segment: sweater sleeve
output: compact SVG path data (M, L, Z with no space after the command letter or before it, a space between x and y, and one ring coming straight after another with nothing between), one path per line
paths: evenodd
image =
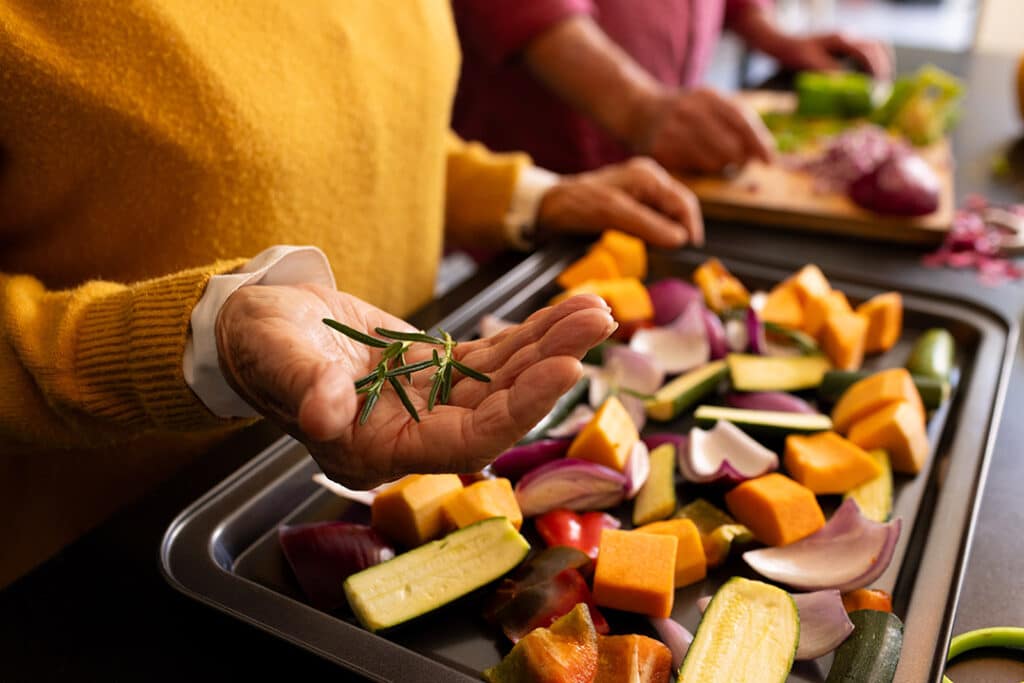
M495 154L489 151L481 144L466 142L450 131L447 142L446 187L446 239L459 246L474 246L500 248L516 246L506 226L506 221L521 172L532 163L527 155L520 153Z
M583 14L593 14L595 10L593 0L531 0L527 3L520 0L453 0L452 5L461 40L466 46L492 64L498 64L509 58L550 27L572 16Z
M224 261L131 285L94 280L71 290L49 291L32 276L0 274L0 387L0 441L60 447L118 442L147 432L203 430L233 424L211 414L192 392L184 381L182 363L191 312L212 275L228 272L245 261Z

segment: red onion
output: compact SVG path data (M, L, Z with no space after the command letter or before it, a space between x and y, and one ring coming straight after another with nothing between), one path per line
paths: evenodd
M346 604L343 582L348 576L369 567L393 558L396 551L377 532L365 525L331 521L279 527L278 537L281 548L304 593L312 605L325 610L331 610Z
M725 322L724 329L728 350L735 353L742 353L748 348L749 342L749 333L745 321L741 321L736 319L730 319Z
M626 485L625 497L630 500L635 497L646 482L650 473L650 463L649 450L643 441L638 441L634 446L625 465Z
M939 206L940 183L936 174L924 159L911 152L894 152L876 168L853 181L848 188L849 197L860 206L881 214L905 216L920 216L934 212Z
M765 332L764 327L758 314L753 307L748 307L746 313L746 323L749 351L754 354L761 355L766 353Z
M575 407L571 413L560 423L555 427L547 431L547 436L556 439L568 438L576 435L593 419L595 412L590 406L581 404Z
M721 320L716 314L706 307L702 305L701 310L710 351L710 359L715 360L726 357L728 350L725 331Z
M648 617L651 623L657 632L660 639L669 649L672 654L672 667L675 672L680 668L694 636L684 627L673 619L669 618Z
M641 394L652 394L659 389L664 382L664 373L652 358L629 347L617 345L608 348L605 352L603 366L610 378L613 386L628 389Z
M803 400L798 397L788 393L767 391L743 393L733 392L725 396L726 404L732 407L741 409L810 414L816 414L820 412Z
M803 165L804 170L814 175L824 190L831 191L844 191L849 183L872 171L888 157L894 149L903 149L907 146L889 135L882 129L875 126L862 126L843 133L832 138L821 156Z
M842 603L841 595L838 590L823 590L809 593L796 593L791 595L798 610L800 622L799 642L795 659L803 661L816 659L834 650L853 632L854 628ZM698 599L696 603L699 610L703 613L710 602L712 596L705 596Z
M691 429L686 456L678 460L685 479L695 483L708 483L722 480L732 484L765 474L778 468L778 457L774 452L764 447L730 422L719 420L711 430Z
M939 250L923 257L924 266L933 267L973 268L978 271L980 281L987 286L994 286L1024 278L1024 269L1009 259L996 256L998 250L1022 239L1023 232L1008 229L1007 223L1011 222L1017 227L1017 219L1024 220L1024 205L1015 205L1003 208L989 206L986 199L977 195L968 196L963 208L955 213L952 226Z
M882 574L891 561L902 523L898 518L884 524L872 521L862 515L855 501L847 498L822 529L801 540L786 546L765 548L744 553L743 558L755 571L770 579L803 590L837 589L846 592L868 585Z
M538 467L546 463L562 458L568 450L571 441L567 439L544 439L523 445L515 446L505 451L494 460L490 466L491 471L497 476L515 480Z
M621 503L625 495L627 481L626 476L607 467L579 459L559 459L545 464L523 476L515 487L515 496L525 517L535 516L559 507L573 510L593 510L609 508Z
M647 288L654 310L654 325L659 326L665 326L677 319L691 302L703 302L703 295L698 288L678 278L667 278L651 284Z
M703 316L701 312L703 305L697 302L691 302L677 320L667 327L642 329L635 332L630 342L630 348L652 358L657 366L668 374L677 374L701 365L709 361L711 352Z

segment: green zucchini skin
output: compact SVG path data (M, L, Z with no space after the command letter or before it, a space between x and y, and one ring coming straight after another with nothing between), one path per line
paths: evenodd
M695 422L702 428L712 427L718 420L729 421L754 438L772 440L783 440L790 434L808 434L832 430L832 422L828 415L823 414L817 415L741 409L708 405L698 406L694 414Z
M817 391L818 398L824 403L833 404L837 402L841 396L852 384L875 373L867 370L849 371L831 370L826 372L822 382ZM947 380L924 375L912 374L912 378L926 409L930 411L938 408L949 398L951 387Z
M826 683L891 683L895 675L901 652L903 639L903 623L892 613L870 610L858 610L848 614L856 629L837 649Z
M907 369L913 374L949 381L954 366L955 348L955 342L952 335L948 330L940 328L931 328L923 333L914 344L906 364Z
M589 378L583 377L577 383L558 399L550 412L543 418L520 440L519 444L527 444L544 438L548 430L552 429L562 422L582 399L589 387Z

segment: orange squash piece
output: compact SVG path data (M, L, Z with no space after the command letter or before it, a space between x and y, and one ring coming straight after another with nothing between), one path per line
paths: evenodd
M756 538L767 545L777 546L789 544L812 534L825 524L825 519L814 493L810 489L783 475L775 472L743 482L725 495L727 507L735 518L750 529Z
M628 458L639 437L636 427L630 415L615 396L609 396L591 420L580 432L573 441L568 450L567 457L587 460L610 468L620 472L624 470Z
M832 290L825 295L807 300L804 310L803 330L815 338L819 338L826 321L831 315L839 313L851 313L852 309L844 293L837 290Z
M847 613L865 609L892 613L892 599L889 593L883 590L862 588L850 592L842 594L841 598L844 608Z
M813 264L808 264L790 278L800 299L806 305L810 300L826 296L831 290L831 286L819 267Z
M523 517L509 480L505 478L495 478L476 482L457 491L446 497L442 502L442 510L451 527L462 528L476 522L495 517L506 517L516 530L521 529Z
M589 280L552 298L550 303L553 305L578 294L595 294L605 299L611 309L613 317L622 325L634 324L652 319L654 314L652 302L646 288L638 279L621 277L604 280Z
M868 321L868 326L865 342L865 351L869 353L883 352L892 348L901 336L902 330L903 309L902 298L898 292L889 292L875 296L858 306L856 312L864 316Z
M854 383L843 393L834 407L831 415L834 429L841 433L847 433L851 425L864 417L893 402L906 401L912 405L923 423L927 417L922 400L909 371L904 368L893 368L878 372Z
M692 520L685 518L679 518L655 522L636 528L635 533L644 533L668 535L674 536L677 540L677 550L675 562L675 573L674 584L676 588L692 584L705 578L707 571L707 564L701 534Z
M641 239L616 230L605 230L602 235L594 250L603 250L613 257L621 276L628 277L634 277L643 280L647 275L647 251L645 242Z
M792 282L786 281L776 286L768 295L761 313L762 320L770 322L798 331L804 327L804 308Z
M834 432L824 432L810 436L790 435L786 438L784 460L785 467L793 479L817 494L842 494L880 475L883 469L866 451Z
M616 261L613 255L603 249L593 249L585 255L571 264L556 278L556 282L564 289L570 289L590 280L601 280L615 278L621 275Z
M408 475L377 495L371 507L371 526L384 535L411 549L441 536L448 529L441 505L445 498L463 487L461 481L456 474L431 474L427 475Z
M674 582L677 541L676 536L607 529L602 530L593 585L593 596L596 604L617 609L636 612L656 617L667 617L671 615L674 598Z
M672 654L668 647L659 641L637 634L598 637L598 671L592 683L668 683L672 673Z
M836 368L842 370L858 370L863 362L865 337L867 329L867 321L862 315L852 313L834 313L828 317L820 335L820 342L825 353Z
M848 437L852 442L867 450L879 448L888 451L893 470L904 473L917 474L922 468L928 456L929 444L925 425L916 407L909 402L899 401L885 406L854 423L849 430Z
M693 279L704 295L705 301L709 308L718 313L728 309L745 307L749 304L750 296L748 291L725 267L717 258L712 258L702 264L694 271Z

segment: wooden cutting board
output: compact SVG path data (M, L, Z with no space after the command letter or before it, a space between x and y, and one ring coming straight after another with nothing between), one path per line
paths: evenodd
M717 176L685 176L681 179L698 195L705 216L710 218L902 242L932 243L940 241L951 226L954 213L953 161L948 139L918 151L937 173L941 186L939 208L931 214L915 218L887 217L860 208L842 193L823 193L815 188L815 179L809 174L787 168L779 164L749 163L737 174L728 178ZM741 98L758 111L793 111L796 102L794 93L758 91L741 93Z

